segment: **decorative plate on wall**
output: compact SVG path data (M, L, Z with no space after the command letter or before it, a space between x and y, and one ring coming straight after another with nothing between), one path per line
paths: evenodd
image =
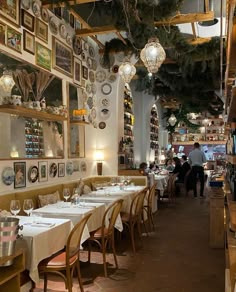
M70 34L68 33L67 32L66 40L67 44L71 46L72 46L72 39Z
M64 24L60 24L59 29L59 33L62 38L65 39L67 35L66 26Z
M30 0L22 0L21 3L22 7L26 10L28 10L30 7Z
M87 170L87 165L85 161L81 161L80 164L80 171L82 172L86 172Z
M15 177L15 173L12 167L6 167L3 169L2 176L2 180L5 185L11 185L14 181Z
M58 32L58 26L57 22L56 17L51 16L49 20L49 26L51 33L56 35Z
M36 17L40 17L41 15L41 6L39 2L37 1L33 1L32 4L32 10L34 14Z
M118 65L114 65L112 68L112 72L114 73L118 73L119 67Z
M90 82L94 83L95 81L95 76L94 71L90 70L89 73L89 78Z
M88 94L91 94L92 91L92 87L90 83L87 83L85 89Z
M91 84L91 90L92 94L95 94L97 89L95 84Z
M89 48L89 53L90 57L94 58L95 54L95 52L94 48L90 45Z
M106 125L106 123L104 122L100 122L99 125L100 130L101 129L105 129Z
M99 102L101 107L105 108L103 107L109 107L110 105L110 99L105 97L102 97Z
M90 57L87 57L86 63L88 68L91 69L92 69L93 61Z
M57 164L56 163L52 163L49 168L49 176L51 177L55 177L57 174Z
M85 51L88 51L89 47L89 45L87 41L84 42L84 46L83 46Z
M111 83L115 82L117 77L117 75L113 73L112 73L108 76L107 80Z
M101 87L101 92L105 95L109 95L112 91L112 86L108 83L104 83Z
M86 61L86 56L84 52L82 52L81 55L82 61Z
M29 182L34 183L38 180L39 170L38 172L38 167L36 166L31 166L28 171L28 178Z
M93 59L92 69L95 70L97 69L97 61Z
M73 173L73 167L74 169L73 164L73 162L71 161L67 161L66 164L66 171L67 175L72 175Z
M109 109L105 108L103 108L100 112L100 116L102 120L106 120L110 117L111 111Z
M82 93L82 94L81 98L83 102L86 102L88 98L88 97L85 91Z
M91 114L92 119L95 120L97 115L96 110L97 109L93 108L91 110L90 116Z
M96 81L100 83L104 82L106 78L106 72L104 70L100 70L96 72L95 77Z
M80 55L82 52L82 42L80 37L76 36L73 38L73 48L74 52L76 55Z
M88 96L87 102L89 109L92 109L93 107L93 103L94 105L93 101L93 97L91 95L89 98Z
M41 14L42 20L48 23L49 19L49 14L47 8L43 7L41 9Z

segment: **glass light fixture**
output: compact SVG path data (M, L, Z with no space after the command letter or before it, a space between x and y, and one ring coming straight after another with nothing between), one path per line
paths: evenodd
M152 73L156 73L162 64L166 57L166 54L163 48L159 42L158 38L151 38L142 50L140 54L140 57L148 71L148 72Z
M168 120L169 124L172 126L174 126L176 124L177 120L177 119L173 113L172 113Z
M15 84L15 83L12 76L12 72L8 70L4 70L3 73L3 74L0 79L0 87L4 92L11 93L12 88Z
M131 62L127 60L125 61L119 66L119 71L118 69L119 74L122 78L125 81L123 82L129 83L133 77L136 73L136 69L134 65L130 63Z
M97 173L98 175L102 175L102 169L103 165L102 161L104 160L104 150L102 149L96 149L95 153L94 154L95 159L97 162Z

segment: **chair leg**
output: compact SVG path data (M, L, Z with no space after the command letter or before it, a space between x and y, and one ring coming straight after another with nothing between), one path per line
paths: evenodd
M105 277L107 277L107 273L106 258L106 249L107 241L103 241L102 244L102 251L103 259L104 271Z
M147 235L148 236L149 235L148 232L144 218L144 216L142 216L142 220L144 227L145 232ZM149 226L149 221L147 218L148 224Z
M114 232L111 239L112 243L111 241L112 245L112 247L114 259L116 268L118 269L118 263L116 255L115 243L114 236Z
M152 211L153 210L149 209L149 213L150 223L150 228L152 224L153 230L155 230L154 220Z
M47 292L47 273L44 273L44 292Z
M131 222L130 231L131 240L133 252L135 255L136 251L135 247L134 234L134 224L132 223Z
M88 241L88 261L90 264L91 256L91 243L89 239Z
M84 292L84 290L82 280L80 269L80 265L79 260L78 258L76 265L77 271L77 276L80 288L80 291L83 292Z

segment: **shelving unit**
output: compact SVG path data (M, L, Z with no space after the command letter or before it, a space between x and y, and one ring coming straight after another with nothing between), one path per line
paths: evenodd
M150 149L153 150L154 150L154 160L156 161L158 158L159 140L159 124L157 110L156 104L155 106L154 104L151 110L150 119Z
M38 121L34 121L31 119L27 119L25 122L25 146L26 158L36 158L43 157L45 153L44 152L43 132L43 130L40 122Z
M22 250L17 250L14 255L2 257L0 259L0 264L3 264L10 260L13 260L13 264L9 266L0 267L0 291L9 291L20 292L20 273L24 271L25 269L25 258L24 254Z

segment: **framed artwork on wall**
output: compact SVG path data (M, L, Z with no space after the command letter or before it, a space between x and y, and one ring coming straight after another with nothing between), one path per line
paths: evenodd
M83 79L88 80L88 68L86 66L82 66L82 75Z
M48 180L48 162L46 161L39 161L38 164L39 173L39 177L38 178L39 182L43 182Z
M73 58L72 49L67 46L54 37L53 38L53 68L71 77L73 72L72 70L73 68Z
M48 25L42 21L38 18L36 20L36 37L37 37L47 43L48 41Z
M6 45L6 32L7 28L6 24L3 24L5 23L0 22L0 44L5 45Z
M16 51L21 53L21 33L20 33L14 29L8 26L7 27L7 46L12 49Z
M35 20L34 16L29 13L26 11L22 9L22 13L21 22L22 26L26 28L32 32L34 32L34 28Z
M79 84L77 85L81 85L81 60L80 60L76 58L74 58L74 72L73 77L74 83Z
M35 39L34 35L25 30L23 30L23 49L28 52L34 55L35 53Z
M65 163L58 163L58 177L64 177L65 175Z
M21 188L26 187L26 162L14 162L14 167L15 177L14 184L14 188Z
M18 0L14 0L10 1L6 0L1 0L0 11L0 16L6 19L12 23L14 25L19 26L20 24L19 15L20 17L20 1Z
M36 41L36 46L35 55L36 63L37 65L46 69L50 71L51 69L51 50L37 42Z

